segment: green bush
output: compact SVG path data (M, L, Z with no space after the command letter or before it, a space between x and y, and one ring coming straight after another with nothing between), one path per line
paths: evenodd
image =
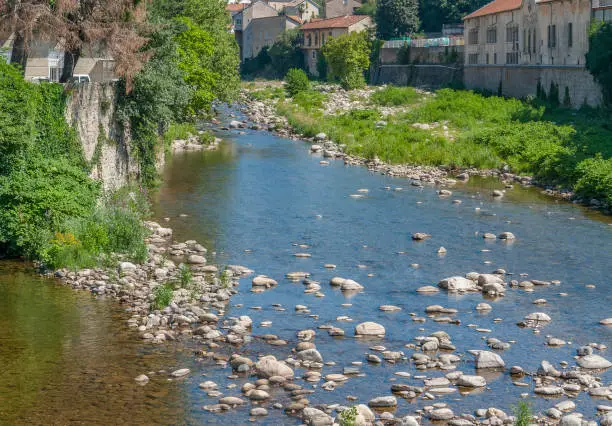
M161 310L168 306L172 302L173 296L173 288L170 283L166 283L158 286L153 290L154 299L152 303L152 310Z
M594 198L605 201L612 206L612 158L604 159L599 154L597 157L584 160L577 165L577 170L579 177L575 186L575 190L577 194L588 199Z
M413 104L419 99L419 94L411 87L401 87L389 86L385 88L377 91L372 94L371 99L375 104L385 106L397 106Z
M285 87L287 92L290 96L294 96L301 92L309 90L310 86L310 82L307 75L303 70L295 68L291 68L288 72L285 77Z
M183 288L187 288L192 283L193 277L191 270L189 266L182 263L181 263L178 268L179 272L179 281L182 289Z
M522 401L513 409L513 413L515 417L515 421L514 426L527 426L532 424L532 419L533 415L531 407L527 402Z
M321 109L324 103L327 99L327 95L317 91L312 90L308 90L296 94L293 100L295 104L307 111L311 111L317 109Z
M332 37L328 41L324 46L322 50L328 65L328 79L331 81L338 81L344 89L348 90L363 87L365 84L364 74L370 65L370 56L372 48L372 44L369 39L367 32L355 32L342 35L336 38Z

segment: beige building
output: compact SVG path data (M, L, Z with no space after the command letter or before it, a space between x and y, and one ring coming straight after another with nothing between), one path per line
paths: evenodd
M282 32L296 28L303 23L297 17L285 15L278 15L276 16L265 17L252 19L249 24L243 32L243 60L256 57L264 47L271 47Z
M312 0L293 0L288 2L280 1L270 1L268 4L277 10L279 14L283 14L296 17L305 22L307 22L314 18L318 18L321 13L319 6Z
M331 18L345 16L354 14L355 9L359 8L362 4L361 2L354 0L330 0L325 2L325 14L324 18L328 19Z
M24 79L28 81L48 80L52 82L59 82L64 72L64 52L59 46L54 43L39 40L35 40L30 45L25 68Z
M301 28L303 39L303 49L305 56L307 69L312 75L317 75L317 63L320 50L329 39L333 37L337 37L347 33L364 31L373 26L372 20L369 16L359 15L350 15L327 19L315 20L305 24Z
M478 88L497 92L501 88L502 94L521 98L536 94L538 84L548 92L551 84L558 85L562 100L567 90L573 105L578 106L586 103L597 106L601 101L601 91L585 67L585 56L588 51L588 31L593 17L599 14L604 18L608 7L603 7L588 0L495 0L464 18L465 56L464 82L468 88Z

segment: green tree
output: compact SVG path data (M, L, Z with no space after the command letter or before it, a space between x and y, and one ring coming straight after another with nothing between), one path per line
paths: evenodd
M284 76L290 69L294 68L305 69L304 55L301 49L301 32L297 29L292 29L281 33L276 41L270 48L268 52L270 59L271 68L275 72L277 77Z
M460 23L463 17L490 2L487 0L419 0L419 14L422 25L422 30L426 32L441 32L443 24Z
M597 82L602 86L604 101L607 105L612 105L612 23L606 22L592 24L589 34L589 50L586 56L586 66Z
M331 81L339 81L343 88L347 89L353 89L365 86L365 82L364 74L370 64L371 43L366 32L344 34L336 38L330 38L323 48L322 51L328 65L328 79Z
M307 75L304 71L300 69L292 68L288 72L285 78L286 84L286 90L290 96L294 96L301 92L309 90L310 86L310 82Z
M378 0L375 18L378 38L384 40L411 34L417 31L420 27L418 1L416 0Z
M367 15L373 17L375 16L376 12L377 4L376 0L368 0L363 2L362 6L361 6L356 9L355 10L355 14L360 15Z

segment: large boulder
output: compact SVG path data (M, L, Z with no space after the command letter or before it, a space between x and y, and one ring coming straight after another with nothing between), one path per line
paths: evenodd
M325 426L334 424L333 418L322 411L312 407L305 407L302 413L302 417L304 421L307 425L316 426Z
M369 401L368 405L373 408L386 408L393 407L397 406L397 400L395 396L384 396L380 397L376 397Z
M505 367L505 363L501 357L494 352L486 351L479 351L476 357L475 365L476 369L496 369Z
M504 282L502 278L500 276L493 274L480 274L478 277L478 285L482 287L488 284L499 284L503 286Z
M456 382L456 385L461 387L474 388L482 387L486 386L486 381L484 377L475 375L461 375Z
M290 367L283 363L279 361L273 356L267 356L260 359L255 365L255 370L258 376L264 378L269 378L275 376L280 376L285 378L289 378L293 377L294 373Z
M381 325L377 323L373 322L365 322L360 324L355 327L355 336L370 336L383 337L386 332L385 328Z
M306 349L308 350L304 350L297 353L297 359L303 361L307 361L323 363L323 359L320 353L315 349Z
M448 291L455 292L460 292L471 291L476 290L477 287L475 282L469 279L459 276L455 276L447 278L440 281L438 284L439 287Z
M252 282L252 286L255 287L262 287L269 288L278 284L277 281L271 278L264 275L260 275L253 278Z
M346 279L341 285L341 290L344 291L358 291L364 289L364 287L355 281L350 279Z
M612 366L612 362L611 362L599 355L592 354L582 357L577 360L577 364L582 368L589 369L606 369Z

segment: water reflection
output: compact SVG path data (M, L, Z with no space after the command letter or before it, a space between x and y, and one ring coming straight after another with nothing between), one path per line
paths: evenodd
M0 267L0 384L0 425L21 424L171 424L177 419L188 419L184 407L184 383L167 381L167 376L162 374L152 375L150 383L143 388L132 380L138 375L176 366L183 357L181 348L158 348L141 344L125 326L125 315L119 307L110 301L96 300L86 293L78 292L56 285L25 270L24 264L1 262Z

